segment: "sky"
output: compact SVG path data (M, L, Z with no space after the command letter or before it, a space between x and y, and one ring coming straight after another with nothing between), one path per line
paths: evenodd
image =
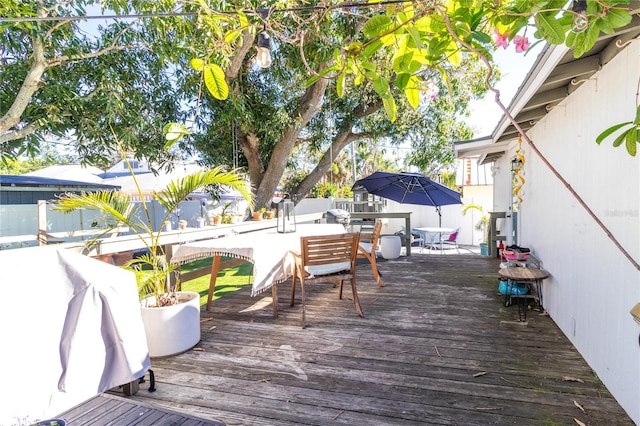
M505 106L509 106L512 99L523 82L526 76L545 43L538 43L525 54L521 53L516 53L513 45L509 45L507 49L499 48L493 56L502 74L501 80L496 84L496 88L500 91L500 99ZM488 92L486 96L480 100L474 101L470 104L471 116L467 119L467 123L474 129L474 138L478 138L486 136L490 136L497 125L503 114L499 107L495 102L495 92Z

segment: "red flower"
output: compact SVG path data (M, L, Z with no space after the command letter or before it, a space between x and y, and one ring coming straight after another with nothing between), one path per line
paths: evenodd
M515 48L517 53L521 53L527 51L530 45L530 43L527 37L516 35L514 38Z
M508 34L502 34L496 27L493 32L493 40L497 47L502 47L506 49L508 45Z

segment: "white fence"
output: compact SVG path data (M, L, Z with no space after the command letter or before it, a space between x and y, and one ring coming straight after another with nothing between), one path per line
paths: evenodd
M39 229L43 229L50 237L48 242L64 242L90 240L90 233L96 234L98 229L92 226L101 214L87 210L82 210L69 214L54 211L52 205L47 204L45 213L39 217L37 205L0 205L0 249L18 248L38 245ZM442 226L454 228L461 227L460 244L477 244L482 232L473 229L480 216L474 213L462 216L462 205L442 207ZM202 205L202 201L184 201L176 212L169 217L173 229L177 229L179 219L187 220L189 228L195 228L199 217L207 218L212 209L219 210L220 206ZM411 222L413 227L426 226L438 226L439 219L433 207L421 206L389 202L384 210L391 212L412 212ZM340 204L343 199L307 199L300 200L295 209L296 215L303 215L317 213L324 213ZM147 202L155 231L159 228L166 211L156 202ZM393 233L400 230L403 222L391 219L385 221L384 233ZM475 202L474 199L465 199L465 203ZM39 227L39 219L43 222Z
M87 240L91 239L91 235L100 231L95 225L99 221L101 214L95 211L82 209L72 213L67 214L54 210L53 204L46 204L43 212L39 213L39 205L0 205L0 249L8 249L32 246L38 245L38 236L43 236L41 230L48 234L50 242L66 242ZM196 227L197 219L206 214L206 206L203 207L200 201L184 201L180 206L176 213L171 215L169 219L172 224L173 229L177 229L179 220L187 220L189 227ZM156 201L147 202L154 231L158 230L167 211ZM143 214L141 208L139 214Z

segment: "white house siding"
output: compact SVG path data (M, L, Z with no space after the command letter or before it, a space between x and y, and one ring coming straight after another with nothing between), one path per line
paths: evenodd
M523 202L520 207L519 224L520 245L529 246L540 258L552 277L544 282L544 304L552 318L577 348L595 372L636 423L640 425L640 325L636 324L628 311L640 300L640 273L620 251L578 202L524 142L526 160ZM541 152L609 229L636 262L640 262L640 155L632 158L623 147L613 148L610 139L597 146L595 139L600 132L614 124L634 119L636 96L640 74L640 42L636 41L617 56L589 81L573 93L532 128L529 135ZM509 178L509 165L516 143L509 154L499 160L503 185L496 184L496 203L507 207L511 198L505 183Z

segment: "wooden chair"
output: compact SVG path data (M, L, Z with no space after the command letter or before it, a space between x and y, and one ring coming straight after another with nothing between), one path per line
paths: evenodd
M366 258L370 262L374 278L375 278L377 282L380 287L384 286L384 284L378 269L376 261L376 250L378 243L382 227L382 222L379 220L377 220L374 226L370 241L368 242L360 242L358 249L358 258Z
M293 253L295 261L295 271L292 280L291 306L294 306L296 283L297 279L300 279L302 306L302 327L306 327L305 283L314 281L325 282L339 282L339 298L342 299L343 283L345 279L350 279L354 303L359 316L364 317L359 301L357 293L355 272L358 246L360 233L347 233L330 235L301 237L301 253Z

